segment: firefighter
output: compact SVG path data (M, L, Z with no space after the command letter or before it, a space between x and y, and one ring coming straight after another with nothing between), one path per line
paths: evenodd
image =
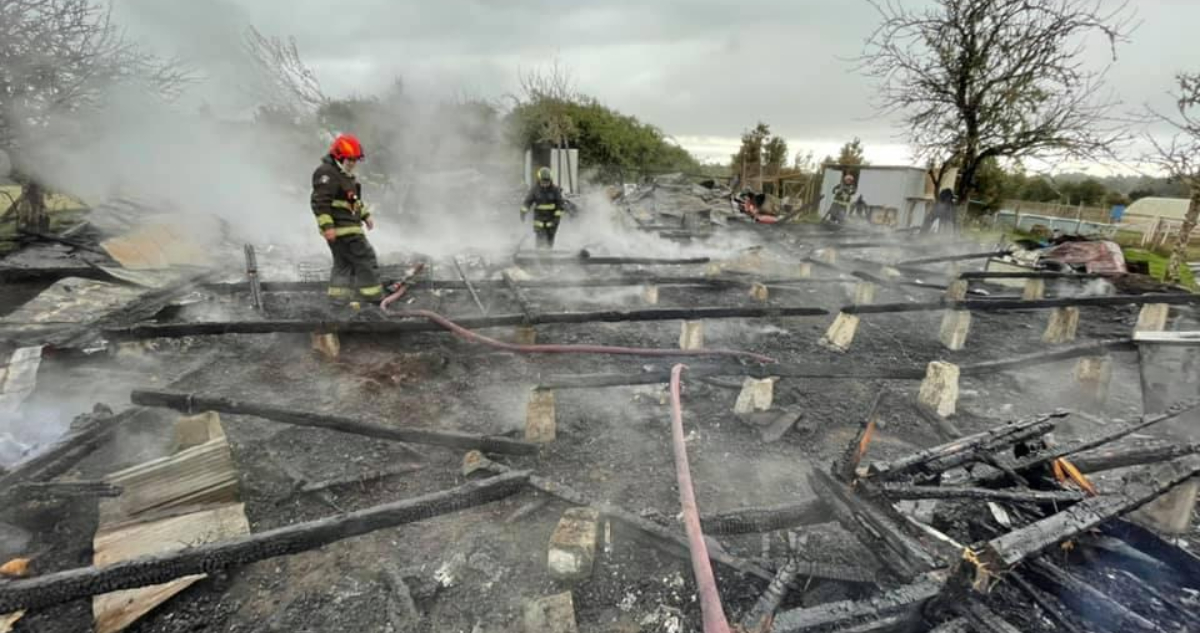
M927 215L922 226L921 233L929 233L933 226L934 221L938 222L937 232L956 233L957 229L955 201L955 195L951 189L945 188L939 194L938 199L933 208Z
M845 174L841 183L835 186L833 190L833 201L829 211L828 216L834 222L840 224L844 223L850 212L857 190L855 184L855 177L851 174Z
M564 198L560 187L554 184L549 167L541 167L536 174L537 181L527 195L521 208L522 223L532 209L533 215L533 224L538 250L552 249L560 221L564 213L571 208Z
M333 142L328 153L314 172L312 178L311 207L322 235L330 248L333 261L328 291L331 302L357 308L363 303L378 303L383 297L383 290L378 274L378 266L375 252L365 236L364 229L373 230L374 224L370 211L361 198L361 186L354 174L356 167L366 157L358 139L350 135L339 135Z

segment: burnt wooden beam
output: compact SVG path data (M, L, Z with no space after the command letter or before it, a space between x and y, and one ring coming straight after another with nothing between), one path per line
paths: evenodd
M1038 310L1065 307L1118 307L1136 305L1157 304L1180 305L1200 303L1200 295L1188 293L1120 295L1095 297L1070 297L1035 300L976 300L954 301L942 300L923 303L902 303L843 306L840 311L849 314L878 314L946 310L964 310L980 312L1023 310Z
M1086 497L1083 493L1071 491L1045 491L1018 489L1014 490L1001 490L972 487L940 486L930 486L888 483L871 486L872 490L892 499L966 499L1015 503L1044 504L1067 504L1081 501Z
M482 302L474 286L468 278L456 255L452 259L454 266L459 276L482 315L487 316L488 310ZM508 273L504 272L505 278L508 279Z
M707 534L728 535L770 532L808 525L823 523L831 519L831 512L819 499L811 499L797 503L757 508L747 508L711 514L701 517L702 530Z
M0 612L8 613L25 609L41 609L73 600L115 591L159 584L189 575L209 573L262 560L311 550L339 541L379 530L424 520L492 502L520 492L528 481L528 471L515 472L435 493L317 520L295 524L222 542L198 545L156 555L140 557L100 567L86 567L0 583Z
M114 415L107 407L98 405L92 413L79 416L72 424L72 428L47 449L28 459L14 465L10 471L0 476L0 491L25 483L46 482L66 473L85 457L90 454L106 441L112 432L127 421L142 413L141 409L135 407Z
M1200 590L1200 557L1170 542L1147 528L1127 520L1115 520L1102 525L1100 529L1106 535L1120 539L1139 551L1146 554L1167 565L1185 579L1188 585L1194 589Z
M519 265L528 264L573 264L586 266L599 265L690 265L707 264L712 260L706 257L673 259L665 258L623 257L601 257L577 255L565 255L517 254L513 261Z
M249 290L251 305L255 310L260 312L264 311L263 294L254 246L250 244L244 244L244 251L246 266L247 283Z
M1067 509L987 542L983 549L983 556L999 570L1008 569L1054 545L1110 520L1121 516L1155 499L1200 473L1200 465L1197 461L1185 459L1174 463L1151 481L1129 483L1122 492L1091 497Z
M689 561L690 557L688 542L684 535L611 503L596 500L587 495L568 486L534 474L529 477L529 486L541 492L573 505L593 507L602 515L623 526L632 529L635 535L667 554ZM875 574L868 569L862 568L816 563L802 563L800 575L848 582L872 584L876 581ZM712 562L723 566L737 573L755 577L766 582L773 581L775 575L754 563L729 553L719 543L706 535L709 556ZM469 453L465 462L471 464L473 470L482 470L501 474L510 472L511 468L493 461L477 453Z
M836 519L845 529L853 534L866 546L898 577L904 580L909 580L942 566L917 539L906 533L892 517L870 500L860 497L852 488L820 469L815 469L810 472L808 480L816 496L827 505Z
M73 277L105 281L113 281L113 277L101 269L91 266L51 267L43 267L39 268L4 265L0 267L0 283L39 282L53 282L69 277Z
M670 286L686 286L719 288L735 288L748 285L755 280L723 277L638 275L629 275L618 277L597 277L514 280L519 288L546 290L649 285ZM300 292L323 292L327 285L322 282L262 282L263 291L277 293ZM420 290L466 290L468 285L461 280L426 280L414 281L410 287ZM205 290L223 294L229 294L249 291L248 284L244 283L221 283L205 285ZM795 279L767 279L766 283L779 285L790 284L844 283L846 280L814 278L799 278ZM481 279L470 281L477 289L500 289L508 286L503 279ZM4 270L0 267L0 281Z
M972 630L976 633L1022 633L1021 631L998 615L986 605L980 602L978 598L973 597L957 605L957 610L970 622Z
M521 288L517 285L515 281L508 271L503 271L502 276L503 280L513 298L519 306L522 314L525 318L523 325L527 326L532 325L535 319L536 312Z
M440 325L421 319L394 318L380 321L274 320L148 324L107 328L102 331L105 338L115 341L239 334L300 333L322 332L352 334L396 334L445 330ZM699 308L664 308L621 311L538 313L532 324L536 325L617 322L631 322L749 318L772 318L827 315L829 311L819 308L797 307L703 307ZM468 329L520 326L527 318L522 314L453 318L456 323Z
M1005 279L1057 279L1080 280L1091 280L1101 278L1111 277L1111 275L1104 275L1093 273L1067 273L1047 271L1012 272L988 271L965 271L959 274L959 279L974 280Z
M912 259L899 262L894 266L901 267L916 266L928 264L962 261L966 261L976 259L986 259L1009 254L1009 250L1000 250L998 251L992 251L968 253Z
M0 505L6 506L15 503L55 501L64 499L107 498L116 497L122 495L122 487L103 481L62 481L40 482L22 482L0 491Z
M364 485L421 470L424 466L420 464L402 464L394 466L387 467L358 474L318 481L305 481L299 485L299 491L303 493L313 493L335 488L356 485Z
M1144 415L1136 422L1123 425L1116 425L1112 428L1079 440L1036 453L1027 457L1007 463L1014 470L1026 470L1052 461L1056 459L1098 447L1173 418L1200 407L1200 397L1171 404L1165 412L1151 415Z
M859 465L866 454L879 422L879 410L888 393L886 389L880 391L876 396L873 403L855 436L847 446L841 459L836 464L834 468L834 475L846 483L854 482L858 477L858 471Z
M1143 442L1130 446L1114 448L1101 447L1087 452L1073 455L1070 461L1083 473L1093 473L1139 465L1158 463L1200 453L1200 443L1179 444L1155 441L1153 442Z
M1035 437L1047 424L1068 414L1056 413L1012 422L913 453L905 457L885 462L872 462L869 466L869 475L885 479L920 473L939 473L972 460L981 452L996 450L1020 441L1024 437Z
M1138 631L1149 633L1166 633L1151 621L1122 605L1124 601L1115 599L1064 569L1042 558L1030 561L1026 566L1030 579L1043 590L1055 595L1084 619L1102 627L1106 630L1115 630L1127 633Z
M1132 339L1111 339L1077 344L1046 352L1040 352L1003 359L960 365L960 375L973 376L991 374L1012 369L1021 369L1037 365L1089 356L1094 356L1116 351L1136 351L1137 347Z
M814 607L780 612L775 616L773 633L808 633L814 631L843 630L873 622L891 619L898 625L919 623L925 605L941 594L946 582L943 574L931 573L917 578L913 583L889 590L871 598L859 601L848 600L824 604ZM889 629L877 627L876 631L884 631Z
M1052 596L1043 592L1025 579L1021 572L1012 571L1006 578L1012 582L1017 588L1028 596L1058 628L1069 633L1084 633L1064 611L1061 604Z
M502 437L411 427L400 422L397 426L388 426L337 416L294 410L218 397L180 392L149 390L134 390L131 395L131 402L145 406L163 407L190 414L205 411L257 417L291 425L320 428L399 442L499 453L525 455L538 453L538 444Z
M928 633L973 633L970 621L964 617L959 617L944 622L931 629Z

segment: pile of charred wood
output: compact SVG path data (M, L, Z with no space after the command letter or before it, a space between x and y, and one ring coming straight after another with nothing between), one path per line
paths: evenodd
M1135 433L1200 407L1198 398L1130 423L1109 422L1093 435L1068 443L1056 444L1052 431L1071 413L1062 412L1016 421L893 460L868 462L866 456L880 420L877 406L843 457L827 471L818 469L809 478L817 499L806 504L740 514L742 531L758 531L820 520L820 506L875 554L890 579L880 581L881 591L867 600L839 602L777 613L770 630L818 632L973 631L984 633L1028 631L1200 631L1200 619L1190 601L1200 594L1200 559L1124 516L1144 506L1170 504L1169 492L1197 496L1190 484L1200 473L1197 445L1132 440ZM736 513L708 519L713 527L727 526ZM1088 476L1108 471L1105 483L1094 483ZM1192 507L1182 496L1174 501Z

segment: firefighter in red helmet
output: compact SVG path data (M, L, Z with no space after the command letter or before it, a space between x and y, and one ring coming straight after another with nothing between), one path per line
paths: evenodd
M374 224L370 211L361 199L361 186L353 173L365 156L362 146L355 136L344 134L334 140L328 153L314 172L312 178L311 206L320 231L331 250L333 261L328 293L331 300L357 307L361 302L378 303L383 297L383 289L379 278L376 254L365 236L364 229L373 230Z

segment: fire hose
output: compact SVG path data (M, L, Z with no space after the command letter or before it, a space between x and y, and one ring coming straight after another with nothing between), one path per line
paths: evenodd
M707 349L685 350L650 348L642 348L594 345L515 344L497 340L483 335L463 327L443 316L431 311L418 309L393 312L388 314L405 318L421 318L429 320L463 339L506 351L530 354L599 354L668 357L693 356L728 356L752 359L763 364L772 364L777 361L769 357L755 353L728 349Z
M681 390L681 374L685 366L677 363L671 371L670 394L672 410L672 434L675 464L681 505L693 571L699 595L704 633L731 633L726 619L710 561L702 529L689 467L682 421Z

